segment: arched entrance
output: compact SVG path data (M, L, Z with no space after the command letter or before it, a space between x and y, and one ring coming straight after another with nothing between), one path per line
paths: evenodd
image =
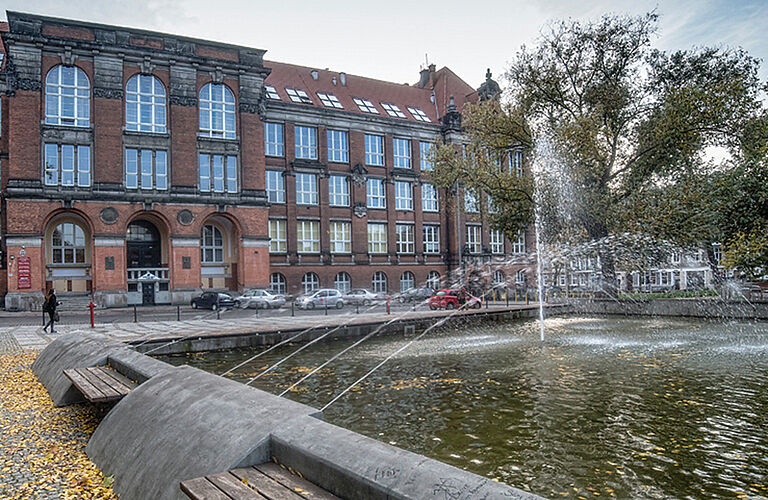
M60 294L69 292L76 293L90 293L92 288L91 267L91 246L92 242L89 225L79 214L71 213L63 213L50 221L45 231L46 261L46 289L53 288Z
M201 287L205 289L238 290L238 228L229 218L219 215L214 215L207 218L202 225L200 237L201 267Z
M163 237L157 226L149 220L145 219L135 220L129 224L126 233L126 255L129 304L152 305L158 303L170 303L168 267L164 260L166 252L164 252Z

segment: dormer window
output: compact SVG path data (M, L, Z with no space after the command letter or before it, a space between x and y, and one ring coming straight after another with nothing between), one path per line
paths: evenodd
M372 102L366 99L357 98L353 98L353 100L358 106L361 111L367 113L375 114L379 114L379 112L372 103Z
M408 106L407 108L408 110L414 118L418 121L427 122L431 122L430 118L421 109L415 108Z
M335 95L331 94L318 92L317 94L324 106L332 108L343 109L343 106Z
M397 105L393 104L383 103L382 101L381 105L390 116L400 118L406 118L405 114L403 113Z
M309 97L305 91L298 89L287 88L285 89L291 101L298 103L309 104L313 104L312 100Z
M277 100L281 100L281 99L274 86L265 85L265 92L268 99Z

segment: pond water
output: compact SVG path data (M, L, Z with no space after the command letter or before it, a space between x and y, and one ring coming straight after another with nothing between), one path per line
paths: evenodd
M622 498L768 498L768 324L739 321L709 322L686 319L617 318L548 318L546 342L541 343L536 320L435 331L418 341L325 411L326 421L546 497L573 498L617 497ZM390 336L370 339L316 374L288 395L291 399L319 408L413 336ZM339 340L313 345L252 385L277 394L353 341ZM162 357L173 365L188 364L219 374L258 351L250 350ZM238 380L247 380L297 348L285 345L261 357L231 375Z

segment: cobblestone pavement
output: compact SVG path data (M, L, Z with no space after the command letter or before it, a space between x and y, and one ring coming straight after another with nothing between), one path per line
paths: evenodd
M63 408L55 408L45 390L29 369L38 352L22 352L23 347L9 331L0 332L0 499L39 499L56 498L79 499L101 499L116 498L111 490L112 478L105 478L85 454L85 445L105 410L89 404L74 405Z

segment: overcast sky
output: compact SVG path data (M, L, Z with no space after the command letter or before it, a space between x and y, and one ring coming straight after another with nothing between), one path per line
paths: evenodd
M583 0L579 2L564 0L482 0L478 2L443 0L392 0L373 2L362 0L250 0L131 0L115 2L110 0L4 0L4 9L166 32L266 49L268 59L340 71L403 83L415 83L426 58L439 67L448 66L475 88L482 82L487 67L496 75L501 75L522 44L533 45L542 27L554 20L572 18L583 19L596 18L605 13L644 13L655 8L661 17L659 35L653 44L660 49L680 49L708 45L741 46L757 57L768 60L768 0L688 0L666 1ZM762 67L762 79L768 78L768 68Z

